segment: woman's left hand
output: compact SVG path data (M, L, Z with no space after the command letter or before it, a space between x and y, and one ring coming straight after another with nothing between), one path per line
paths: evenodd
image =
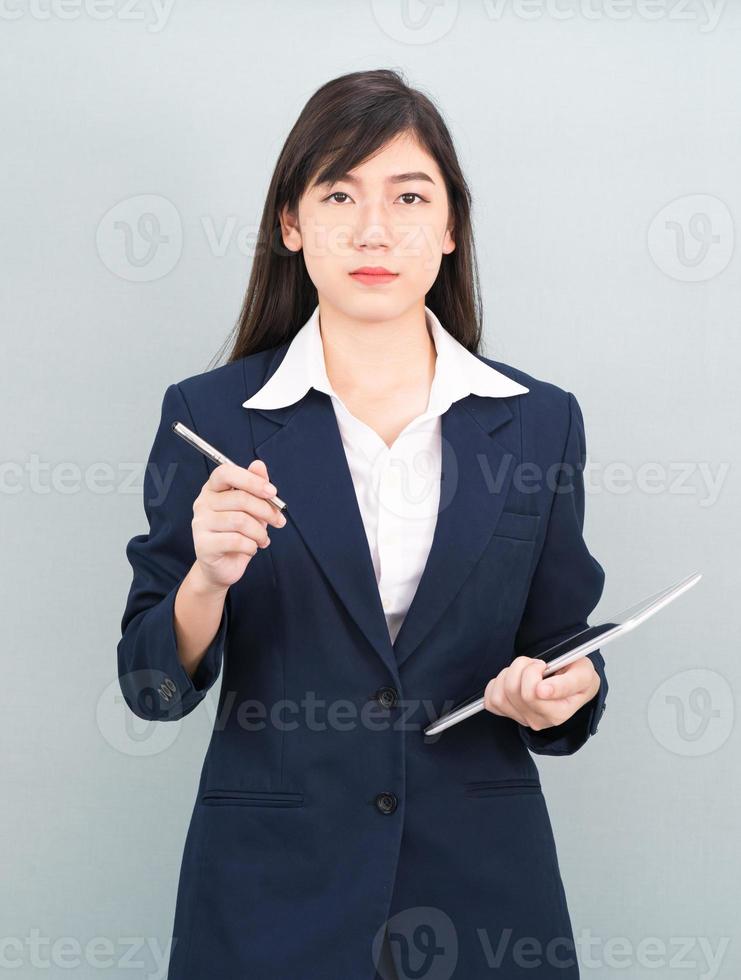
M519 656L487 683L484 695L486 709L497 715L509 717L535 731L561 724L569 718L584 704L595 696L602 680L589 657L581 657L543 680L542 675L547 665L542 659Z

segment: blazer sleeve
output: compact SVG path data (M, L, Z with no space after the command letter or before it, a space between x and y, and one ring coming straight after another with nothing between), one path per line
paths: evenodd
M126 547L126 556L133 570L133 577L121 623L121 637L117 649L119 683L126 703L137 716L149 720L169 721L179 719L191 712L205 696L220 672L230 618L230 596L228 592L218 630L192 678L179 660L174 625L174 601L180 585L196 558L192 535L193 504L210 472L207 460L172 431L172 422L179 420L196 429L179 384L171 384L164 393L159 424L147 463L143 483L143 502L150 531L131 538Z
M533 578L523 615L515 640L516 655L534 656L580 629L588 628L587 618L598 602L602 593L605 576L603 568L590 553L583 538L585 500L583 471L586 459L586 443L582 412L574 395L568 391L569 426L562 464L559 469L545 540ZM595 735L605 707L608 688L604 658L598 650L588 655L600 677L600 686L596 694L563 723L536 731L518 723L521 738L532 752L543 755L570 755L582 747L591 735Z

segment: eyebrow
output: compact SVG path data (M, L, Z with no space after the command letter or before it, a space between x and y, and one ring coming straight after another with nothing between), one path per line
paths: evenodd
M386 178L386 183L395 184L418 180L425 181L435 184L434 180L427 174L421 171L417 171L393 175ZM347 182L356 185L362 183L359 179L348 173L346 173L333 180L325 180L318 182L318 186L323 186L338 182Z

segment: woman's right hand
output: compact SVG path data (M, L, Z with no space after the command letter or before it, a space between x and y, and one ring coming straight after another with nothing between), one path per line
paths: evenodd
M202 580L216 591L225 590L240 579L257 550L268 546L270 542L267 532L267 524L282 528L287 522L282 513L267 500L277 494L276 488L270 484L265 463L256 458L247 468L228 463L221 464L213 470L193 505L192 533L197 561Z

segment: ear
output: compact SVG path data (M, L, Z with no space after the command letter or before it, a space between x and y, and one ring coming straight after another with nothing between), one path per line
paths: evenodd
M292 251L299 252L302 247L302 238L298 221L298 215L289 210L287 204L280 209L279 218L283 242L286 248Z
M455 249L455 241L453 235L453 227L447 229L444 236L442 250L443 254L448 254Z

